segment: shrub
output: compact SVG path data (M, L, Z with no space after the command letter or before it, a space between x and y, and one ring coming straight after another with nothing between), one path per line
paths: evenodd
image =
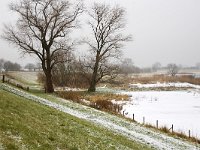
M122 106L118 105L119 104L114 104L110 101L106 100L96 100L95 102L91 102L91 105L90 106L94 108L107 111L111 112L118 113L122 110Z
M64 91L60 92L57 92L58 95L63 98L67 100L71 100L78 103L81 103L81 99L83 98L83 92L77 91Z
M124 94L123 95L121 94L104 93L96 93L93 95L86 95L85 98L86 99L92 102L94 102L100 100L110 101L113 100L119 101L128 100L129 98L129 96Z
M85 103L81 100L84 99L91 102L90 103L89 107L90 106L94 108L98 109L115 113L119 113L122 109L122 106L117 104L112 103L111 100L115 99L118 100L122 100L123 98L127 100L128 96L126 95L122 95L114 94L106 93L108 94L98 93L92 94L87 92L81 91L60 91L62 92L57 92L58 95L63 98L67 100L70 100L79 103Z

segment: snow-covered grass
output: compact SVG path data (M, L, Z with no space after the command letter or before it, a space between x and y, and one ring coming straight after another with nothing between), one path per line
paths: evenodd
M72 150L85 150L90 149L115 150L132 150L130 149L139 150L143 149L146 150L152 149L140 143L134 141L126 137L108 130L108 129L98 126L86 120L80 119L76 117L59 111L50 107L36 103L32 101L29 101L31 97L30 96L28 101L27 99L20 96L28 96L24 94L19 96L13 94L5 91L0 88L0 150L26 150L30 149L37 150L65 150L63 149ZM19 94L19 91L16 92ZM37 99L35 96L35 100Z
M145 84L147 85L138 84L132 85L140 88L165 87L172 86L179 87L183 87L194 88L186 91L150 91L128 92L124 92L124 93L132 96L130 101L124 104L122 112L125 112L126 117L132 118L134 113L135 120L142 123L143 121L143 117L145 117L145 122L156 126L156 120L158 120L160 126L167 126L169 129L173 123L174 130L179 132L183 132L187 135L189 134L189 130L191 131L191 135L200 139L200 90L199 92L200 86L187 83L160 83L156 84Z
M143 144L147 144L156 149L171 150L171 149L182 150L187 150L185 149L192 150L199 150L200 146L193 143L190 143L181 139L172 137L165 135L160 132L156 130L146 128L133 122L131 122L125 119L103 112L96 110L92 108L75 103L55 97L56 96L50 96L51 98L46 99L38 97L33 95L11 87L4 84L0 85L3 89L11 92L26 98L40 103L54 108L61 111L86 120L95 124L106 128L111 131L115 132L124 136L132 140L143 143Z

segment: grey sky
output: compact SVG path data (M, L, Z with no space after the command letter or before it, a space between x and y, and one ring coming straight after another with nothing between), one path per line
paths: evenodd
M195 65L195 63L200 62L200 0L108 0L85 0L85 3L89 4L95 1L104 1L111 4L118 4L127 9L127 27L126 31L133 35L133 41L127 44L124 49L124 57L128 57L132 58L135 64L139 66L150 66L154 63L158 61L163 65L173 62L179 64L187 66ZM0 40L0 57L25 64L30 60L34 60L29 57L20 59L20 54L17 50L1 39ZM0 33L2 33L2 29L3 23L13 22L16 18L9 10L7 5L13 0L7 0L5 1L1 0L0 5Z

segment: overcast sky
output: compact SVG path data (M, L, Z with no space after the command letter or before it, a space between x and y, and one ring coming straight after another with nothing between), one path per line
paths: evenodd
M194 65L198 62L200 62L200 0L108 0L85 0L85 3L89 4L98 1L108 3L112 5L118 4L126 9L127 13L126 19L127 21L127 32L133 35L133 41L128 43L123 49L124 53L124 57L128 57L133 59L135 65L143 67L150 66L156 62L160 62L163 66L169 63L174 63L181 64L185 66L190 66ZM0 38L0 58L4 58L24 64L30 61L34 61L31 57L21 58L20 52L15 48L10 45L6 42ZM0 34L2 34L3 23L15 22L16 16L9 11L8 4L12 1L18 1L16 0L0 0Z

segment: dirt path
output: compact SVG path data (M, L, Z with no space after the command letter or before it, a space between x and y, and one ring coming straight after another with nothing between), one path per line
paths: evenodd
M27 99L32 100L45 105L56 109L63 112L70 114L79 118L85 119L91 122L109 129L115 132L123 135L131 139L142 143L147 144L156 149L171 150L200 150L200 145L196 145L188 142L181 139L168 136L159 132L155 130L149 129L135 123L131 123L131 122L116 116L111 115L107 113L96 110L92 108L75 103L61 99L62 98L53 97L52 95L51 100L44 99L33 95L14 88L10 86L4 84L0 84L0 88L13 93L17 95L21 96Z

